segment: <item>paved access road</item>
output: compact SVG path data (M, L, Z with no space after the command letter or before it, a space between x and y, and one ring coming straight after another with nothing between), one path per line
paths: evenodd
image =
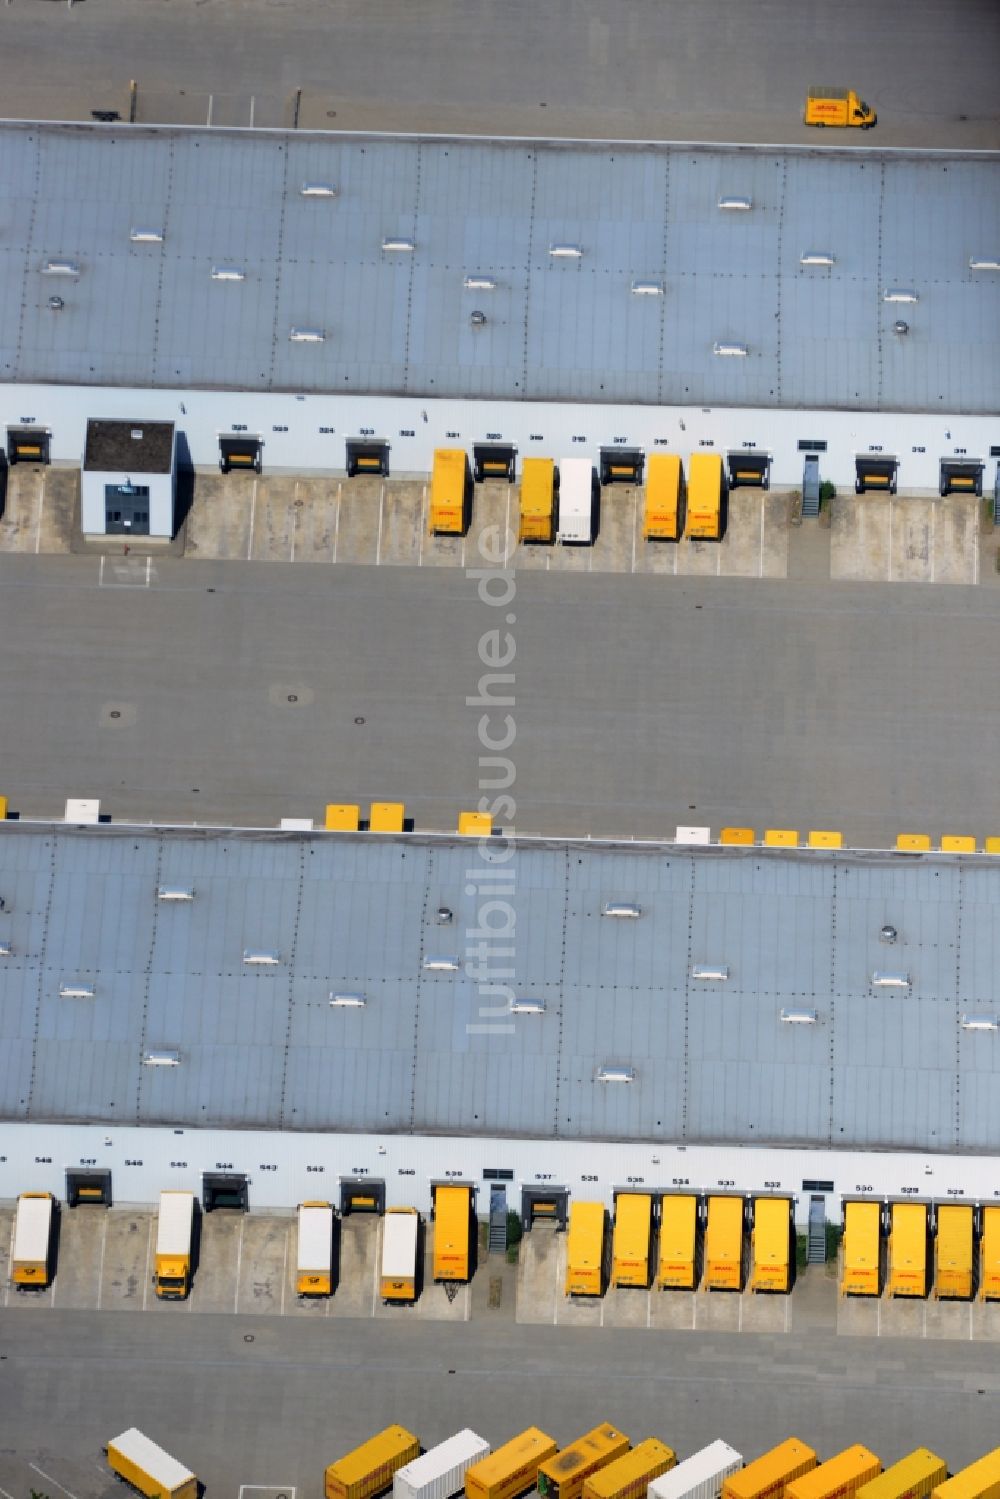
M481 603L476 582L457 569L308 567L290 564L0 556L0 789L23 816L61 816L66 796L98 796L115 819L275 825L283 815L321 818L326 801L404 800L419 828L448 830L479 797L479 719L480 639L497 627L513 636L514 707L495 710L486 729L500 743L508 710L515 720L516 824L526 834L670 837L678 824L838 828L854 846L887 846L901 832L1000 834L994 644L1000 627L1000 588L518 573L509 608Z
M4 1314L0 1348L0 1489L18 1499L35 1487L55 1499L98 1499L112 1488L100 1476L100 1448L108 1437L135 1423L196 1469L211 1499L235 1499L246 1484L244 1499L320 1499L323 1466L381 1426L400 1421L429 1445L467 1424L495 1444L536 1423L562 1443L606 1419L636 1440L657 1433L684 1455L721 1435L749 1458L794 1433L825 1456L852 1442L864 1442L888 1464L918 1445L928 1445L956 1468L995 1445L1000 1419L996 1358L992 1347L953 1343L925 1345L812 1335L795 1339L526 1327L502 1323L439 1324L311 1322L195 1315L178 1306L162 1317L14 1309Z
M806 131L801 119L806 88L814 82L856 87L878 108L880 125L864 144L995 148L999 141L995 65L1000 49L1000 10L992 0L839 0L627 0L420 0L173 0L78 0L72 5L11 0L1 10L4 59L4 114L26 118L90 118L91 109L117 108L127 119L129 79L138 81L138 119L205 124L210 108L215 124L287 125L299 89L299 124L314 128L721 141L843 144L843 132Z

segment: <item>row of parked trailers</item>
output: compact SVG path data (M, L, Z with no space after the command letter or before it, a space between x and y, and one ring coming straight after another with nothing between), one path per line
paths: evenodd
M844 1253L840 1289L842 1295L879 1296L884 1288L891 1297L926 1297L933 1286L935 1298L1000 1300L1000 1205L959 1203L937 1204L921 1201L879 1201L865 1198L844 1201Z

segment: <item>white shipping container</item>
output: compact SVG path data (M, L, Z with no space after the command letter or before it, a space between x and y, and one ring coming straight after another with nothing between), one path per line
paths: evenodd
M333 1209L329 1204L301 1204L298 1210L297 1269L299 1273L311 1272L329 1274L332 1266Z
M193 1193L189 1191L163 1190L160 1195L160 1201L156 1249L156 1255L173 1256L182 1256L190 1253L192 1234L194 1203Z
M419 1219L416 1212L391 1211L384 1214L381 1271L382 1279L409 1280L415 1278Z
M466 1471L472 1464L490 1453L490 1444L467 1427L404 1466L395 1473L393 1483L393 1499L447 1499L463 1490Z
M51 1232L53 1200L50 1195L23 1195L19 1197L16 1212L12 1258L13 1264L35 1264L47 1262Z
M743 1468L744 1459L737 1451L722 1440L716 1440L653 1481L648 1487L646 1499L719 1499L724 1479Z
M168 1496L195 1480L195 1475L136 1428L130 1428L108 1444L107 1450L109 1458L114 1454L135 1465Z
M593 465L589 460L580 458L567 458L559 462L558 541L590 544L593 540Z

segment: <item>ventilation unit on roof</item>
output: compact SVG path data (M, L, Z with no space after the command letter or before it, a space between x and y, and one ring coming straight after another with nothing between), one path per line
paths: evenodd
M412 253L415 249L415 242L409 238L392 236L383 238L381 248L384 253Z
M60 259L53 259L44 263L41 269L42 275L76 277L80 274L79 263L73 261Z
M477 328L485 326L487 321L486 316L481 310L474 310L470 315L470 326Z
M300 190L301 195L308 198L335 198L338 194L337 186L329 183L314 181L307 181L302 183Z
M437 910L435 917L436 923L440 925L450 925L453 921L453 913L451 909L441 905Z
M827 252L811 251L807 251L800 258L800 264L804 266L817 266L830 267L834 265L835 261L833 255Z
M162 901L177 902L188 902L193 901L195 894L193 887L185 885L166 884L158 887L157 894L157 899Z
M471 274L465 277L463 283L465 290L492 291L496 290L497 284L495 279L486 275Z
M222 282L243 282L246 278L245 269L230 265L213 265L211 269L211 280Z
M748 354L748 348L745 344L716 342L713 345L713 355L721 357L746 357Z
M911 981L909 975L903 972L883 971L876 970L872 976L872 983L874 987L887 988L900 988L909 989Z
M517 997L511 999L509 1003L509 1013L514 1014L525 1014L540 1015L545 1013L546 1006L544 1000L536 998Z
M422 966L425 971L455 972L461 968L459 957L450 956L424 956Z
M156 1048L148 1050L143 1057L143 1065L153 1067L178 1067L181 1059L179 1051Z
M970 258L969 265L970 270L981 271L1000 271L1000 259L992 258Z
M728 981L730 974L728 966L704 964L694 964L691 970L692 979L721 982Z
M595 1076L595 1080L600 1083L625 1083L630 1084L636 1082L636 1069L632 1067L622 1066L611 1064L606 1064L598 1067Z
M897 929L891 924L886 924L881 927L879 935L880 941L887 944L893 944L897 941L898 933Z
M164 235L162 231L154 228L132 227L130 231L130 241L137 243L163 243Z
M339 993L331 992L329 996L330 1007L355 1008L365 1007L367 1002L365 995L358 993Z
M607 917L629 919L638 919L641 915L641 908L637 903L614 900L603 903L601 915Z
M800 1009L782 1009L779 1013L779 1019L781 1023L788 1024L813 1025L817 1023L817 1014L816 1010Z
M551 258L581 259L583 255L583 248L577 245L566 243L555 243L550 245L548 253Z
M280 954L275 950L245 949L243 955L243 964L249 966L276 966L280 964Z
M57 311L61 310L66 306L63 298L57 295L52 295L47 300L47 305L50 310Z
M289 333L289 338L291 342L320 343L325 342L325 332L318 329L292 327Z
M887 303L917 303L919 299L916 291L911 289L897 288L887 288L883 294L883 300Z
M750 211L752 207L752 201L751 197L735 196L723 196L718 199L718 209L726 211Z
M963 1029L973 1031L995 1031L1000 1030L1000 1022L995 1016L982 1014L966 1014L961 1017L961 1025Z
M906 336L909 331L909 324L903 320L895 320L892 326L892 332L898 336Z
M654 280L633 280L631 287L631 294L638 296L659 296L664 294L664 288L662 282Z
M59 997L70 999L93 999L95 995L95 988L92 984L78 983L62 983L59 987Z
M10 942L6 941L0 941L0 957L8 957L12 956L12 947Z

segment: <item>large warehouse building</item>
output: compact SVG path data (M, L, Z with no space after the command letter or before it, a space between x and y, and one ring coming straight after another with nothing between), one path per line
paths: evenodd
M590 457L596 469L617 452L637 480L650 453L717 451L750 482L800 485L806 460L835 485L942 492L995 486L1000 465L1000 198L997 156L934 153L397 138L192 129L7 123L0 128L0 353L8 459L83 463L83 530L165 534L173 527L170 484L177 463L350 474L362 456L381 473L426 475L437 447L464 447L472 460L492 453L512 476L525 455ZM161 425L171 467L144 452L152 423ZM93 458L95 422L108 429Z

